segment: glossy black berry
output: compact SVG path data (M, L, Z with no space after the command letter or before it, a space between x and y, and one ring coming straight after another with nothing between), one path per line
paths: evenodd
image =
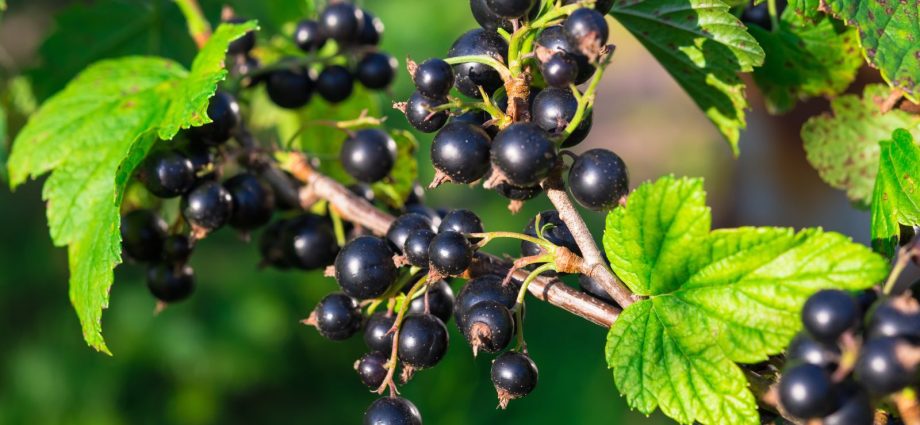
M378 297L384 294L389 287L397 280L397 269L393 260L393 252L384 240L373 236L360 236L347 243L335 258L335 277L340 286L346 294L362 300Z
M362 382L370 389L377 389L383 382L388 372L386 366L388 359L387 355L382 352L374 351L364 355L355 363L354 367Z
M854 298L846 292L838 290L821 290L809 297L802 309L801 315L804 328L817 340L829 344L834 344L843 333L857 324L860 314Z
M519 18L525 15L534 5L534 0L486 0L486 4L493 13L506 18Z
M228 46L227 53L231 55L241 55L246 54L254 48L256 43L256 36L254 31L248 31L242 36L230 42ZM239 17L235 17L227 20L226 22L234 24L241 24L247 22L248 19Z
M610 295L595 279L583 274L579 274L578 277L579 286L582 291L606 303L614 306L618 305L614 299Z
M231 94L223 91L218 91L209 101L207 110L207 114L211 122L198 127L193 127L189 129L190 137L194 140L202 142L206 145L215 146L223 143L227 141L241 121L239 104Z
M854 371L856 378L866 390L875 395L886 395L904 388L916 382L918 348L904 339L891 337L885 337L867 340L862 347Z
M587 81L595 73L595 68L590 62L587 56L581 53L577 46L572 44L567 37L564 28L560 25L547 28L541 32L537 39L537 44L553 52L562 52L566 54L577 63L578 73L575 80L575 84L581 84Z
M525 201L534 198L542 192L542 188L538 185L523 187L515 186L505 182L495 185L494 189L498 194L513 201Z
M501 16L494 12L487 4L487 0L470 0L470 8L473 16L479 25L488 31L493 32L500 28L504 29L510 33L514 30L512 19ZM528 19L534 19L539 11L541 2L534 2L534 7L531 8L528 14Z
M330 340L344 340L349 338L353 335L360 329L362 322L362 317L360 308L356 300L342 293L333 293L323 298L317 306L311 316L315 321L315 325L320 334Z
M541 180L547 176L556 163L557 158L556 147L550 140L548 134L533 123L515 123L501 131L493 141L491 151L491 163L499 169L510 184L525 187L539 184Z
M413 77L413 81L419 93L430 98L443 98L449 94L455 80L452 67L448 63L441 59L437 58L431 58L419 64Z
M593 9L586 8L582 8L573 12L565 21L563 25L565 30L566 35L572 45L577 47L581 53L588 55L596 54L600 47L604 46L607 42L609 35L609 28L606 22L603 14Z
M532 359L527 354L509 351L499 356L493 361L491 371L491 379L497 391L500 402L500 406L504 408L510 400L527 396L536 388L538 381L538 369Z
M285 255L290 266L306 270L312 270L321 269L333 263L339 250L335 235L331 225L326 218L310 213L306 213L289 220L283 236L286 250Z
M408 400L401 397L384 397L377 400L365 411L363 425L422 425L422 419L417 407Z
M290 109L298 109L308 104L312 96L314 89L314 82L312 77L307 69L299 68L293 69L284 69L271 72L266 78L266 86L267 94L274 103L280 107Z
M455 298L452 288L444 280L440 280L430 286L427 292L428 306L428 313L438 317L442 322L447 323L453 314ZM416 314L425 314L425 294L423 293L411 301L409 308L410 312Z
M410 204L405 207L406 213L412 213L421 215L427 217L430 221L433 228L437 228L440 224L441 218L438 211L422 204Z
M568 182L570 191L578 203L591 210L600 211L612 209L619 205L619 200L628 194L629 188L629 178L625 162L616 154L606 149L592 149L580 155L573 163L568 174Z
M875 412L869 396L865 391L857 385L849 384L843 389L837 403L839 406L834 412L824 417L821 423L823 425L873 425L875 417Z
M194 166L186 156L176 151L161 151L150 154L144 161L142 165L141 177L145 187L154 195L161 198L171 198L179 196L189 191L195 182Z
M455 304L454 315L459 328L463 330L466 317L472 306L487 300L495 301L509 309L515 306L518 293L518 285L511 283L507 285L502 285L503 277L492 275L485 275L469 280L463 287L457 296Z
M350 192L362 198L368 202L373 203L376 197L375 193L370 185L362 183L354 183L347 187Z
M552 87L542 91L534 97L531 110L533 122L542 129L552 135L559 135L564 131L576 114L578 106L577 100L569 88L556 88ZM567 137L561 146L566 147L575 146L584 140L590 132L593 122L593 112L587 111L574 131Z
M880 301L876 304L869 317L865 332L867 338L892 337L901 337L920 342L920 305L914 297L903 295Z
M431 268L435 271L444 276L454 276L462 274L469 266L472 262L473 250L469 242L463 234L452 231L445 231L437 234L432 240L429 246L429 259Z
M333 39L340 43L349 43L357 40L364 25L365 16L362 10L351 4L347 3L335 3L328 6L321 14L319 18L319 22L323 33L329 38Z
M830 372L834 370L839 362L841 353L839 348L835 345L830 345L822 343L814 339L804 332L796 336L796 337L789 346L786 353L786 358L791 364L806 363L815 365L826 369Z
M359 82L365 87L370 89L379 90L384 89L390 85L396 76L397 60L391 56L382 53L372 52L364 56L358 63L356 69L356 76Z
M325 45L327 38L323 32L319 23L314 20L302 20L297 25L293 37L295 42L300 49L305 52L313 52L320 49Z
M212 148L202 143L196 143L192 142L184 151L184 154L192 163L195 175L200 175L205 174L212 170L216 159L215 150Z
M559 52L551 55L546 61L541 64L541 72L545 81L549 86L561 88L567 88L574 83L578 75L578 65L576 61L566 53Z
M779 396L782 406L789 414L802 419L809 419L822 417L832 412L835 407L836 394L829 373L822 367L810 364L801 364L785 369L779 381Z
M319 75L317 79L315 88L317 93L327 101L331 103L339 103L349 98L353 91L354 85L354 77L348 69L339 65L332 65L325 68Z
M907 245L913 240L917 233L917 227L907 225L899 224L899 231L898 246L902 247Z
M558 211L554 210L548 210L539 213L540 223L540 227L544 238L555 245L564 247L579 255L581 252L573 236L565 224L560 217ZM521 241L521 256L532 256L541 254L544 251L537 245L527 241ZM537 238L536 225L536 216L528 224L523 233Z
M462 328L464 336L476 352L480 350L490 353L494 353L504 350L514 338L515 323L513 315L507 307L495 301L487 300L476 304L467 311Z
M752 25L756 25L766 30L772 30L772 22L767 3L764 2L756 6L752 4L748 5L743 11L740 17L741 21L749 26ZM779 0L776 2L777 16L781 16L787 5L787 1L783 0Z
M177 302L185 299L194 291L194 273L192 268L186 265L175 265L162 263L154 265L149 268L147 272L147 285L152 295L162 302L169 303Z
M432 164L439 171L450 178L452 182L462 184L472 183L482 178L490 169L490 137L482 128L469 124L454 122L450 122L442 128L432 142L431 153Z
M403 251L410 264L417 267L427 268L429 264L429 255L428 250L431 242L437 234L429 229L424 228L417 230L406 238Z
M210 231L220 228L230 220L233 212L233 200L231 194L220 183L213 181L205 181L196 187L182 198L181 209L184 217L191 225L205 231Z
M364 16L363 24L354 43L365 46L374 46L378 45L385 30L385 27L383 21L365 9L361 9Z
M498 33L479 29L469 31L456 40L448 52L448 57L455 57L471 55L482 55L489 56L503 63L507 60L508 43ZM485 64L469 62L453 65L455 77L455 87L464 95L474 98L481 98L479 90L480 85L490 95L503 85L503 80L497 71Z
M241 230L251 230L265 225L271 218L274 211L275 197L272 188L254 175L249 173L241 173L224 182L224 186L231 195L233 202L233 214L230 220L230 225Z
M443 358L447 350L449 341L448 332L443 322L435 316L430 314L410 315L406 317L400 329L397 354L400 361L416 369L421 369L433 367Z
M408 237L413 234L422 229L434 230L430 219L423 215L415 213L407 213L397 217L390 226L387 232L386 237L390 244L391 248L399 252L404 248Z
M155 261L159 259L166 239L167 223L153 212L149 210L140 209L129 212L121 218L120 230L124 252L135 261L144 262Z
M345 141L339 153L342 166L352 177L362 182L369 183L377 182L388 175L396 162L397 148L395 141L384 131L376 128L357 131Z
M431 133L436 131L443 127L447 121L449 117L448 111L433 112L432 109L448 102L446 98L429 98L416 91L410 98L407 103L405 112L408 122L416 129L425 133Z
M369 349L373 351L377 351L389 353L392 348L394 334L389 332L395 322L395 314L389 314L381 312L376 312L368 320L365 326L363 337L364 342Z
M163 245L162 259L168 264L172 264L174 265L187 263L193 251L193 244L188 236L176 234L178 235L172 235L166 238Z
M595 2L594 9L604 14L608 13L613 6L614 0L599 0ZM573 4L580 0L563 0L562 3L564 5L568 5Z
M291 267L291 262L288 255L287 247L285 243L286 235L286 229L289 222L286 220L277 220L266 227L259 239L259 250L261 257L263 266L269 266L281 269L285 269Z
M482 221L473 211L466 209L455 209L447 213L442 220L438 228L438 232L452 231L467 235L475 233L480 233L484 232ZM479 238L470 238L472 243L478 242Z

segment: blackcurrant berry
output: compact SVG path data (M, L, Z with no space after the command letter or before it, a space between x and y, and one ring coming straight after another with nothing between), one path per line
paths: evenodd
M408 237L413 234L422 229L435 230L429 218L425 216L415 213L408 213L397 217L390 226L387 232L386 237L390 244L391 248L401 253Z
M845 385L838 402L839 407L832 413L824 417L820 424L824 425L870 425L874 424L875 412L868 394L865 390L856 385L851 383L850 385Z
M539 213L542 234L545 239L555 245L564 247L581 256L581 252L573 236L565 224L560 217L558 211L554 210L547 210ZM532 256L542 254L543 250L540 246L527 241L521 241L521 252L522 256ZM537 238L536 225L536 216L528 224L523 233Z
M916 235L917 231L915 227L907 225L899 224L899 233L898 246L902 247L907 245L913 240Z
M411 213L418 214L424 216L430 220L433 229L440 225L441 217L438 211L422 204L409 204L411 205L406 205L405 209L406 213Z
M331 103L338 103L344 101L352 94L354 85L354 77L348 69L339 65L333 65L325 68L319 75L316 81L316 91L327 101Z
M762 3L758 5L751 4L744 9L740 17L741 21L749 26L752 25L756 25L767 30L772 30L772 22L767 3ZM786 1L781 0L777 2L777 16L780 16L785 6Z
M495 32L499 27L509 32L514 32L514 27L512 19L506 18L495 13L487 4L487 0L470 0L470 6L473 17L481 27L491 32ZM540 6L541 2L534 2L534 7L531 8L528 14L528 19L535 19L540 10Z
M425 190L418 181L414 181L411 190L405 201L405 205L419 205L424 203L425 195Z
M920 342L920 304L911 296L903 295L879 301L871 312L865 333L868 338L891 337L901 337Z
M386 366L388 359L387 355L378 351L374 351L364 355L355 363L354 367L363 383L370 389L377 389L383 382L388 372Z
M383 33L385 29L383 21L363 8L362 12L364 16L363 24L355 41L357 44L365 46L375 46L379 44Z
M515 352L506 352L495 359L492 364L491 371L491 379L497 391L501 407L505 408L510 400L520 398L528 395L536 388L538 380L538 370L532 359L526 354Z
M207 145L215 146L223 143L227 141L241 121L239 104L231 94L223 91L218 91L209 101L207 110L207 114L211 122L198 127L193 127L189 129L189 133L192 139L203 143Z
M176 235L168 236L164 242L162 256L165 263L175 265L187 263L192 253L193 245L190 239L186 235Z
M373 236L360 236L347 243L335 258L335 278L345 293L360 300L382 296L397 279L397 269L393 260L393 252L384 240Z
M437 234L431 241L429 248L429 260L432 269L443 276L454 276L462 274L469 266L472 262L473 250L469 242L463 234L452 231L446 231Z
M604 14L608 13L613 6L614 0L599 0L595 2L594 9ZM580 0L563 0L562 3L564 5L569 5L575 3Z
M525 15L534 5L534 0L486 0L486 4L492 12L506 18L519 18Z
M779 396L781 404L788 413L798 418L805 419L820 418L834 411L837 394L829 373L822 367L806 363L787 368L779 379Z
M220 183L213 181L205 181L196 187L182 198L181 209L184 217L191 225L205 231L210 231L220 228L229 221L233 212L233 200L231 195Z
M893 393L917 382L916 373L920 350L915 346L904 339L893 337L882 337L884 338L869 339L862 346L854 371L856 378L869 393L881 396Z
M846 292L838 290L821 290L811 296L803 306L801 315L804 328L817 340L829 344L834 344L843 333L856 325L859 319L859 310L852 296Z
M256 43L256 37L254 31L248 31L242 36L229 43L227 53L231 55L242 55L247 53L253 49ZM226 22L234 24L241 24L247 22L247 19L239 17L235 17L227 20Z
M423 369L435 366L444 356L447 350L449 341L448 332L443 322L435 316L430 314L410 315L406 317L400 329L398 341L398 359L404 363L416 369Z
M577 100L569 88L556 88L552 87L542 91L534 97L531 110L533 123L552 135L559 135L564 131L576 114L578 106ZM562 146L567 147L575 146L584 140L590 132L593 122L593 113L589 111L583 115L582 120L573 132L567 137Z
M284 232L284 244L287 250L285 254L289 265L305 270L312 270L321 269L333 263L339 250L334 231L328 220L324 217L309 213L305 213L289 220Z
M579 274L578 277L579 286L583 292L606 303L614 306L618 305L614 299L610 295L597 281L589 276L583 274Z
M268 95L273 102L280 107L290 109L298 109L308 104L312 96L314 88L314 81L308 70L303 68L298 68L294 69L284 69L271 72L266 78L266 90Z
M287 247L285 243L286 237L286 230L289 223L287 220L279 220L270 224L264 231L260 237L259 242L259 249L261 256L263 265L270 266L280 269L286 269L292 266L289 257Z
M484 232L482 221L475 213L467 209L455 209L447 213L442 220L438 228L438 232L452 231L467 235L475 233L480 233ZM475 243L480 240L477 238L470 238L471 243Z
M835 369L839 362L841 354L840 349L835 345L830 345L819 342L811 337L807 333L803 332L796 336L789 346L786 353L787 360L792 364L807 363L822 367L831 372Z
M344 142L339 153L342 166L352 177L362 182L369 183L377 182L388 175L396 162L397 154L397 147L395 142L385 131L378 129L364 129L356 132Z
M449 177L452 182L462 184L472 183L482 178L490 170L490 139L488 135L482 128L470 124L451 122L442 128L432 142L431 153L432 164L439 171Z
M491 155L491 163L499 169L510 184L526 187L536 185L547 176L556 163L557 158L556 147L545 132L533 123L515 123L504 129L497 135L492 144Z
M485 124L491 117L483 111L479 110L471 110L451 118L450 122L463 123L474 125L478 127L484 127ZM487 127L491 130L494 126ZM490 133L490 137L494 135Z
M350 192L362 198L368 202L372 204L375 200L376 196L371 186L363 183L354 183L347 187Z
M449 94L455 80L453 70L449 64L443 60L438 58L433 58L425 61L418 65L413 77L413 81L419 93L430 98L443 98Z
M250 230L260 227L269 221L274 211L275 197L272 188L254 175L247 173L240 173L224 182L224 186L231 195L233 202L233 214L230 220L230 225L241 230Z
M160 217L150 210L139 209L130 212L122 216L120 230L123 249L127 255L135 261L144 262L155 261L159 259L166 239L167 225Z
M508 49L508 44L498 33L487 31L483 29L475 29L469 31L458 38L449 50L448 57L455 57L471 55L482 55L489 56L498 61L505 63ZM503 85L503 80L497 71L487 65L471 62L454 65L455 86L461 93L473 98L481 98L479 90L480 85L490 95Z
M566 53L558 52L555 53L541 65L541 72L546 83L550 86L560 88L567 88L574 83L578 75L578 63Z
M351 4L347 3L337 3L328 5L324 11L320 14L319 20L322 31L326 36L340 43L348 43L357 40L364 26L365 16L362 10Z
M432 109L448 102L446 98L429 98L416 91L410 98L407 103L405 112L408 122L416 129L425 133L432 133L442 128L447 121L449 117L448 111L432 112Z
M513 339L515 326L513 315L507 307L495 301L485 300L471 307L466 313L463 331L464 336L473 348L474 354L480 350L490 353L495 353L505 349Z
M567 37L564 28L560 25L547 28L541 32L537 39L537 44L553 52L561 52L565 53L576 62L578 70L578 74L575 80L575 84L581 84L589 80L595 71L595 68L590 62L587 56L581 53L577 46L572 44Z
M395 322L395 316L391 314L377 312L373 314L368 320L365 326L363 337L364 342L369 349L373 351L377 351L389 353L392 348L394 334L389 332Z
M437 234L429 229L424 228L417 230L406 238L403 251L410 264L417 267L426 268L429 266L429 247L431 242Z
M444 323L448 322L453 313L454 308L455 298L452 288L443 280L439 280L428 288L427 293L428 313L437 317ZM409 311L415 314L426 314L425 305L426 294L424 293L410 302Z
M381 53L372 52L365 55L358 63L356 69L356 76L363 86L370 89L377 90L384 89L390 85L396 76L397 60L391 56Z
M518 187L505 182L495 185L494 190L500 195L514 201L525 201L534 198L542 192L542 187L538 185L527 187Z
M495 301L509 309L514 308L518 292L518 285L514 284L503 285L503 278L495 275L484 275L468 281L463 287L457 296L455 304L454 315L459 328L463 330L467 314L474 305L487 300Z
M192 163L195 175L205 174L213 169L216 157L214 150L202 143L197 143L193 142L184 150L184 154Z
M626 164L617 154L605 149L592 149L580 155L573 163L568 174L568 181L570 190L574 198L583 206L591 210L600 211L612 209L619 205L619 200L628 194L629 188L629 179Z
M363 425L422 425L422 419L417 407L408 400L401 397L385 397L376 400L367 410L364 415Z
M141 172L142 180L148 191L160 198L172 198L186 193L195 183L194 167L189 158L176 151L160 151L149 155L144 161Z
M609 35L609 27L605 20L604 15L594 9L582 8L573 12L565 21L563 25L567 36L571 44L578 47L580 52L587 55L596 54L602 46L606 45Z
M194 291L194 273L192 268L186 265L174 265L165 263L151 266L147 272L147 285L152 295L162 302L169 303L177 302L185 299Z
M318 50L325 45L327 38L323 32L319 23L314 20L302 20L297 25L293 37L295 42L300 49L305 52L313 52Z
M353 298L341 293L333 293L323 298L317 306L311 316L315 322L315 326L321 335L330 340L344 340L349 338L353 335L361 328L362 320L361 311L357 301Z

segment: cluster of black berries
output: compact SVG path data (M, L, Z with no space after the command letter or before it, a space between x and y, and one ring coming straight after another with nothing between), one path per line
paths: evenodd
M283 108L296 109L306 106L315 92L330 103L339 103L349 98L353 92L355 80L370 90L384 90L393 82L397 65L396 59L385 53L376 51L384 30L383 22L368 11L348 3L339 2L328 5L319 15L317 20L306 19L298 22L292 40L302 51L313 56L309 57L286 57L269 67L260 70L257 61L249 54L255 46L255 36L251 33L231 44L230 52L235 54L235 73L252 77L249 84L264 83L268 95L275 104ZM329 41L335 41L335 50L328 53L325 48ZM323 66L319 71L313 64Z
M592 126L592 110L578 103L581 95L573 85L584 83L595 73L597 63L606 48L609 30L601 10L609 9L611 2L600 2L596 8L577 8L561 24L543 29L536 37L536 55L542 63L538 70L531 70L523 82L504 80L499 71L484 63L470 62L451 65L445 60L434 58L408 66L417 90L401 107L412 127L424 132L438 132L431 146L431 160L437 171L432 187L447 182L470 184L482 180L485 187L494 189L503 196L517 202L533 198L542 192L542 181L563 168L561 149L575 146L586 138ZM569 173L569 187L576 200L588 209L603 210L614 208L628 191L628 172L621 158L609 150L595 149L575 158ZM538 1L472 0L471 5L474 15L483 27L463 34L450 48L448 58L471 56L487 57L504 64L508 57L508 43L494 28L506 28L506 21L524 18L528 11L539 12ZM452 88L469 97L484 100L466 105L462 100L449 98ZM573 129L567 128L577 119Z
M805 331L798 335L787 351L787 363L778 382L778 393L781 406L789 415L806 420L819 420L826 425L873 425L874 413L873 402L920 383L917 373L920 362L920 302L909 293L879 298L872 289L857 296L838 290L822 290L810 297L802 309L802 320ZM913 289L920 289L920 281Z

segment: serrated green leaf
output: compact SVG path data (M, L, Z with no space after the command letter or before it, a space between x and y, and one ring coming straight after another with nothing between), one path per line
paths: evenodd
M746 126L744 109L748 107L744 92L744 84L738 76L738 72L748 72L763 63L764 53L756 41L747 31L745 26L729 11L729 7L720 0L617 0L610 13L636 37L677 81L713 122L729 143L733 151L737 156L740 131Z
M900 234L900 224L911 226L920 226L920 149L909 132L899 128L892 135L891 139L880 142L880 158L872 205L872 225L871 229L873 245L877 251L889 256L893 256Z
M808 160L825 182L838 189L845 190L851 201L864 205L868 204L871 197L878 165L879 152L878 141L888 138L896 128L909 128L916 136L920 136L920 117L897 109L883 114L878 106L890 96L891 89L881 84L866 85L862 99L855 95L845 95L835 99L831 102L832 114L811 117L803 126L801 132Z
M411 132L403 130L393 130L389 133L396 143L398 148L396 166L385 180L372 185L375 195L394 208L402 208L406 200L413 189L414 185L418 178L418 162L416 156L418 143L415 137Z
M916 103L920 100L920 41L917 34L920 27L920 2L912 0L899 1L879 0L824 0L824 9L859 30L863 51L869 63L879 69L884 79L892 86L902 89L907 97Z
M51 236L57 246L67 246L70 269L70 297L80 319L87 343L100 351L109 352L101 333L101 312L107 307L109 291L113 279L112 270L121 260L119 206L128 180L155 141L157 134L174 134L173 130L201 121L195 116L200 100L184 98L188 93L213 93L222 70L223 55L231 38L223 35L211 39L203 49L200 66L190 74L179 64L163 58L137 57L102 61L88 68L39 108L16 138L9 163L11 187L16 187L30 177L35 178L50 171L51 175L44 184L43 197L48 203L47 212ZM243 34L246 25L228 25L218 29L217 34ZM174 103L192 104L197 106L174 109Z

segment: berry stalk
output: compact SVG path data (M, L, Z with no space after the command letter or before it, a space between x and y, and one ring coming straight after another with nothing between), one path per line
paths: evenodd
M204 16L197 0L175 0L178 6L186 19L189 33L199 49L203 47L211 35L211 29L210 25Z

